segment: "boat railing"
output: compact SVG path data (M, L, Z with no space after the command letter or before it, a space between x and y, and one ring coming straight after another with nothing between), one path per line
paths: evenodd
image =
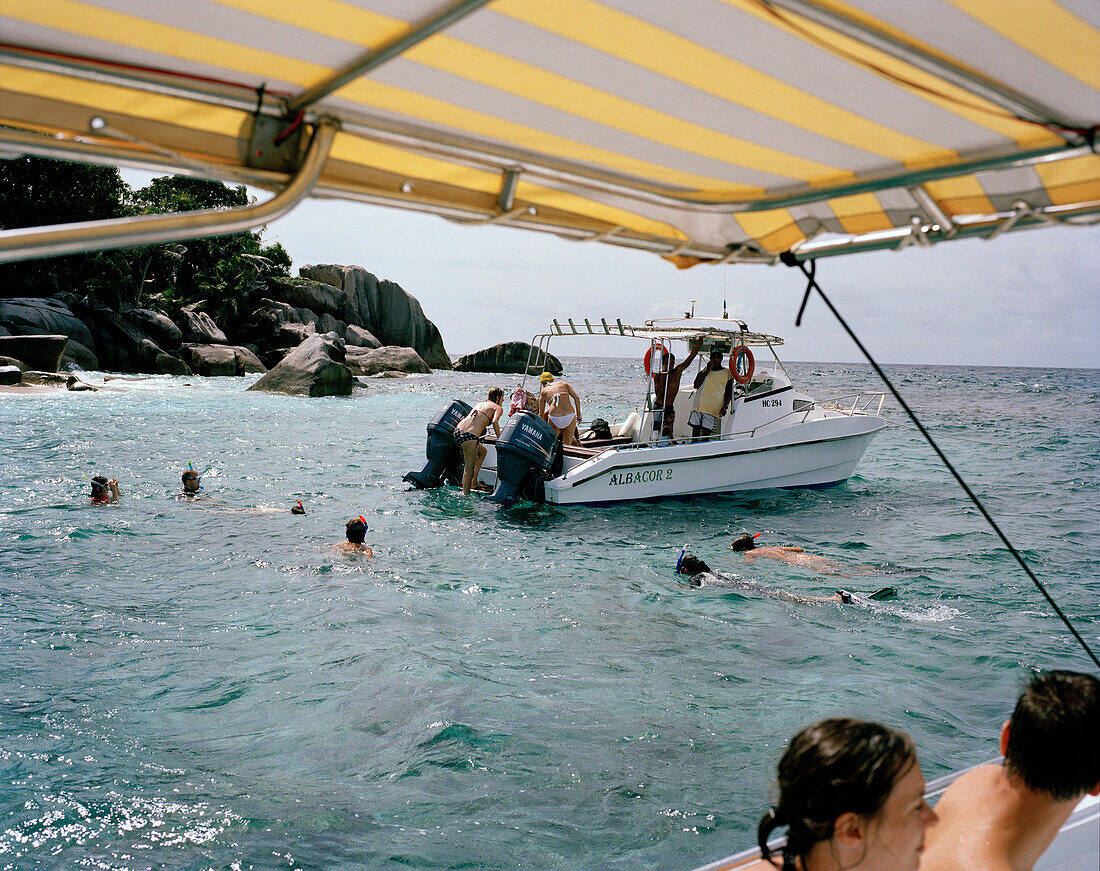
M785 421L789 418L797 418L796 423L805 423L813 411L817 408L848 416L862 415L879 417L885 397L885 393L859 393L849 396L840 396L821 401L805 401L807 404L778 417L772 418L749 429L727 432L703 437L693 438L686 440L695 443L740 439L755 436L758 432ZM661 438L655 434L646 439L631 444L616 446L611 450L635 449L651 447L663 444ZM687 443L678 439L675 443Z
M861 392L853 394L845 394L815 401L817 405L824 409L849 416L860 414L879 416L885 399L885 392L871 393Z

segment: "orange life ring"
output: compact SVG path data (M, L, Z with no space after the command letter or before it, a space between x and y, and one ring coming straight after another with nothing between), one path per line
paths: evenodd
M653 349L653 345L645 352L643 360L645 371L648 377L652 375L651 368L651 356ZM658 346L661 350L663 356L667 356L669 349L665 347L663 343Z
M731 374L737 383L741 385L747 384L751 379L754 372L755 364L754 357L750 349L744 345L740 345L732 351L729 357L729 369ZM745 358L745 370L743 375L739 373L739 368L738 361Z

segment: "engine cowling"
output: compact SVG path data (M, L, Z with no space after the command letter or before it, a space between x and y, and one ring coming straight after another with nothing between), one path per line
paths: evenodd
M497 482L494 491L486 500L508 505L525 498L541 502L544 497L542 482L553 476L556 462L560 460L560 440L552 427L538 416L529 412L519 411L507 422L496 443Z
M453 433L458 423L472 411L472 406L461 400L455 399L440 409L427 425L426 464L420 472L410 472L403 476L403 480L411 483L418 489L427 489L441 487L445 480L453 483L460 482L457 471L461 460L461 453L453 439Z

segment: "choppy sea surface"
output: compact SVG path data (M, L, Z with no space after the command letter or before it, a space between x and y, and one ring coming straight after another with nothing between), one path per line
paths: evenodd
M890 399L882 412L890 420L846 485L824 490L774 491L603 508L496 507L454 490L409 491L400 476L423 465L426 421L449 398L481 399L490 386L514 387L514 376L437 373L405 379L378 379L351 398L302 399L244 392L251 379L158 378L111 382L99 393L0 394L0 869L512 869L688 869L751 845L786 738L810 720L841 713L884 721L913 733L928 777L996 756L995 733L1033 669L1090 667L1077 645ZM899 388L1086 638L1100 647L1100 371L889 366ZM585 418L625 416L641 396L637 360L566 359L566 374L583 399ZM748 565L727 549L732 536L762 531L761 544L796 544L854 567L844 578L761 560ZM818 396L881 388L867 366L788 363L794 381ZM880 613L833 604L797 604L757 593L751 584L814 595L897 586L896 608ZM751 588L687 587L672 572L683 544ZM374 560L334 552L348 517L362 513ZM117 476L124 496L117 506L90 505L86 475ZM176 499L187 461L205 473L201 499ZM300 498L309 513L294 517L287 509Z

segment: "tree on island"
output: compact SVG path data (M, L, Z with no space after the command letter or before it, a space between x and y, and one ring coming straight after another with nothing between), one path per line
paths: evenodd
M167 310L198 302L218 321L236 321L251 305L257 293L264 290L266 277L290 275L291 258L279 242L263 247L260 232L243 232L225 236L211 237L137 249L141 254L133 266L140 271L134 303L145 301ZM245 186L229 187L219 182L177 176L154 178L149 185L130 194L130 204L135 214L148 214L242 207L249 204Z
M292 259L280 244L262 245L261 230L160 245L134 247L0 265L0 296L48 296L63 291L90 296L115 311L127 304L171 312L196 301L217 320L236 320L248 307L268 276L289 276ZM249 200L245 186L230 187L222 183L179 176L154 178L147 186L134 192L122 179L117 168L30 157L0 161L0 229L4 229L203 209L223 209L247 205Z
M126 201L130 191L116 168L30 157L0 161L0 230L123 217L131 213ZM13 263L0 264L0 296L47 296L60 291L75 290L89 284L95 286L117 272L124 259L116 252L97 252Z

